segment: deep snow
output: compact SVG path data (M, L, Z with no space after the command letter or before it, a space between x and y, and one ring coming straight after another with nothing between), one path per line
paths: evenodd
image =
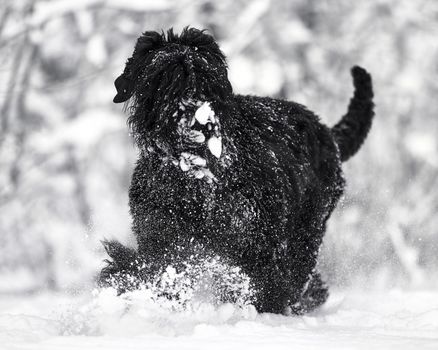
M250 305L242 309L230 304L218 306L193 302L186 311L171 311L168 306L146 301L148 297L147 292L132 293L128 298L116 297L112 289L78 295L54 294L43 294L31 296L2 296L0 300L0 349L193 349L375 349L438 349L438 291L353 291L333 292L327 304L316 313L299 317L290 317L268 314L258 314Z

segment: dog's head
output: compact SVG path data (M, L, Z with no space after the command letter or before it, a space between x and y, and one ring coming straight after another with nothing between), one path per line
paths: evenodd
M123 73L116 79L115 84L118 93L114 98L115 103L125 102L133 96L137 101L145 92L151 97L164 94L172 97L180 92L189 95L194 95L224 98L231 93L231 86L228 81L227 76L225 57L213 37L202 30L186 27L179 36L170 29L167 34L150 31L145 32L138 39L132 57L128 59Z
M127 61L124 71L115 81L117 92L114 103L129 102L130 115L128 122L136 142L141 147L152 151L157 148L174 162L178 162L182 170L186 172L193 171L193 175L201 177L205 175L195 171L206 167L201 165L210 157L220 158L222 151L220 111L232 95L232 89L227 76L227 68L225 58L214 38L203 31L186 27L179 36L170 29L167 34L151 31L145 32L137 41L133 54Z

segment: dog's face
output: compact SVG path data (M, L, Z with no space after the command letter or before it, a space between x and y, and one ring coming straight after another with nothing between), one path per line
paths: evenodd
M171 28L167 34L147 31L138 39L132 57L128 59L124 72L114 81L118 93L114 98L114 103L129 102L130 116L128 121L137 144L142 148L152 151L157 148L179 166L183 172L190 173L196 177L212 178L206 165L208 157L220 158L222 151L220 114L215 112L216 106L224 105L233 93L227 75L227 68L224 56L213 37L200 30L186 27L180 35L174 34Z

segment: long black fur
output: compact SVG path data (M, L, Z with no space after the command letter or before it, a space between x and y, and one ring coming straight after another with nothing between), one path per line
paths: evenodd
M225 58L212 36L193 28L185 28L181 34L145 32L138 40L132 57L128 59L124 72L115 82L117 94L113 101L128 103L130 114L128 122L140 151L129 194L134 233L138 243L138 251L126 248L117 242L104 242L111 260L102 272L100 280L103 285L114 275L135 274L139 260L148 267L148 273L155 273L169 264L177 265L201 247L207 252L218 255L238 266L250 277L257 292L256 307L260 312L301 313L314 309L326 300L328 291L315 268L327 221L343 191L344 185L341 163L358 151L370 128L373 114L371 75L358 66L352 69L355 92L346 115L331 129L321 124L317 116L303 106L293 102L263 97L235 95L228 79ZM215 138L221 140L222 152L214 154L206 142L196 142L188 135L194 130L203 133L206 139ZM194 119L196 112L206 101L214 114L214 123L203 124ZM182 154L189 154L206 162L200 165L186 164Z

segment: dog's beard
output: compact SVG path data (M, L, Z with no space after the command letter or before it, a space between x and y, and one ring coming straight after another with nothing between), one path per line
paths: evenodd
M146 149L150 152L156 152L164 163L171 163L181 172L181 176L187 176L195 179L204 180L210 183L217 182L214 169L217 169L219 163L223 164L223 158L225 150L222 140L222 133L220 119L219 115L215 113L211 102L199 99L189 98L183 98L177 104L177 108L170 117L171 121L167 123L167 128L162 127L163 133L151 141L151 145Z

